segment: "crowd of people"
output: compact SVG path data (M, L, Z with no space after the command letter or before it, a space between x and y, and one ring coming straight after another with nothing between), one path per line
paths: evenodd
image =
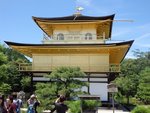
M21 99L17 98L17 96L15 95L11 95L9 96L5 99L4 95L0 95L0 113L21 113L20 107L21 108L23 104Z
M4 95L0 95L0 113L21 113L21 107L23 107L23 103L21 99L16 95L12 95L8 96L5 100ZM27 101L27 113L38 113L37 110L37 106L39 106L41 104L36 95L34 94L33 93ZM66 113L68 109L67 105L64 104L65 98L65 96L61 95L56 99L56 101L54 103L55 106L54 109L52 109L50 113L54 113L52 112L56 111L56 113Z

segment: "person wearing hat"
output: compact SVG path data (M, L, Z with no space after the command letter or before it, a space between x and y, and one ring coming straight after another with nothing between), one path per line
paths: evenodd
M40 101L38 100L36 95L32 94L28 100L27 102L28 108L27 113L38 113L37 110L37 106L41 105L40 104Z

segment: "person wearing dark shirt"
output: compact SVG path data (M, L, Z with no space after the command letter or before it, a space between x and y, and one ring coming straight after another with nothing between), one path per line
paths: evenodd
M67 105L64 104L65 98L65 96L61 95L60 97L56 99L55 104L55 108L50 112L53 113L56 109L56 113L66 113L68 109Z
M7 113L7 112L6 108L4 104L4 96L2 95L0 95L0 113Z

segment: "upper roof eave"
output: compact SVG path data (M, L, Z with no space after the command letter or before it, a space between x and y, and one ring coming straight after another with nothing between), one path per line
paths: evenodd
M104 16L95 17L93 16L87 16L83 15L79 14L81 15L77 15L73 14L75 15L60 17L45 18L43 17L36 17L32 16L32 18L37 25L41 28L42 31L43 29L43 33L44 32L49 36L51 35L41 26L39 22L42 22L46 24L48 23L46 22L51 23L58 23L60 24L66 22L64 23L68 22L66 23L71 22L75 23L82 22L96 22L100 21L111 20L109 21L110 23L110 27L108 37L105 38L111 38L112 26L115 14Z
M32 17L35 22L38 21L44 21L42 22L46 21L44 22L51 21L78 21L76 20L80 21L83 20L81 21L86 20L84 21L89 20L93 21L96 20L107 20L108 19L113 20L115 15L116 14L111 14L113 15L103 16L96 17L92 16L78 15L65 16L63 17L54 17L50 18L40 17L36 17L32 16Z

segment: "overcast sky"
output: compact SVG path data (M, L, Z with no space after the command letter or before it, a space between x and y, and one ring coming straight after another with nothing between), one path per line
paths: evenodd
M56 17L67 16L72 15L75 11L76 7L79 6L83 7L84 9L82 12L83 15L92 16L104 16L108 15L115 14L115 19L118 20L133 20L133 22L114 22L113 26L111 42L135 40L128 54L127 53L127 57L133 57L133 53L132 51L136 49L140 49L142 51L146 51L150 50L150 0L0 0L0 43L3 45L4 41L9 41L21 43L41 43L42 38L43 34L42 30L38 27L32 19L32 16L41 17Z

